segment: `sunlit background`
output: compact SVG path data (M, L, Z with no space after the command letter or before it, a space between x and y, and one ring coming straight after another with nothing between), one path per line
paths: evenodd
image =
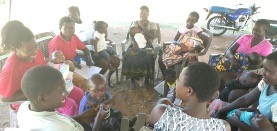
M150 14L149 19L152 21L162 23L184 23L189 12L193 11L197 11L200 15L200 19L198 24L205 23L206 12L202 9L214 5L218 5L236 8L236 5L242 3L245 8L256 2L256 5L261 7L259 11L261 13L255 17L258 18L277 19L276 8L274 0L268 0L264 1L260 0L96 0L27 0L12 0L11 13L11 20L20 20L35 33L41 33L39 32L54 30L58 28L58 22L61 17L67 15L67 8L72 5L78 6L80 8L82 21L83 20L89 27L93 20L102 20L106 21L111 24L112 23L123 22L130 23L131 21L139 19L139 10L140 6L145 5L150 8ZM9 0L0 0L0 29L9 19Z

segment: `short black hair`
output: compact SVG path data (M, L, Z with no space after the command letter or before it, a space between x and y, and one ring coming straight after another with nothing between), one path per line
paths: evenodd
M140 10L147 10L145 11L149 12L149 8L146 6L142 6L141 5Z
M277 51L275 51L273 52L266 57L267 60L271 60L274 61L275 64L277 64Z
M90 80L92 81L97 80L106 81L106 78L101 74L95 74L91 76Z
M174 68L167 68L164 72L165 77L172 75L176 76L176 72Z
M200 16L199 15L196 11L194 11L190 13L189 16L192 16L196 18L198 22Z
M270 26L270 22L268 20L264 19L260 19L256 21L255 24L256 25L264 26L264 28L267 32L269 30Z
M102 27L106 25L107 27L108 25L106 22L102 21L94 21L94 28L96 31L100 31Z
M61 18L59 22L59 29L61 29L64 23L71 23L72 22L75 26L75 24L72 18L67 16L65 16Z
M69 13L72 12L76 11L80 16L80 11L78 7L76 6L70 6L68 9Z
M186 83L183 84L191 87L194 91L199 101L202 102L211 100L213 96L217 90L219 86L219 75L217 71L211 66L203 62L198 62L190 64L187 67L185 75L186 80L185 78Z
M23 92L23 93L27 98L31 102L37 99L41 94L45 94L50 93L54 90L56 89L57 85L62 85L64 81L62 74L56 69L53 68L49 66L35 66L30 69L24 74L22 79L21 82L21 88Z
M22 22L15 20L14 21L10 21L5 24L1 31L1 39L2 37L1 47L5 50L9 50L13 48L17 48L21 47L22 42L26 42L31 40L34 39L34 35L30 29L25 26L24 25Z

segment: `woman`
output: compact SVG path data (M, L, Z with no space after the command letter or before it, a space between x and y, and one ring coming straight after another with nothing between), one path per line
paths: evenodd
M135 86L135 79L139 79L143 77L145 77L145 84L148 85L150 77L153 76L154 72L154 59L153 46L152 44L154 37L155 39L157 27L156 24L148 20L149 12L149 8L146 6L142 6L140 9L140 20L138 21L134 21L131 26L131 28L133 27L137 27L141 28L145 38L147 42L145 48L140 48L139 49L138 44L133 35L131 35L131 44L129 48L127 49L126 54L124 57L124 62L122 68L122 74L128 77L131 77L131 86Z
M257 20L252 31L252 35L244 35L237 40L236 43L231 46L225 53L226 57L230 59L232 64L235 68L239 68L240 66L238 62L234 56L235 53L244 53L248 55L254 52L258 53L260 56L265 57L271 53L272 53L272 44L266 39L265 38L265 33L269 30L270 24L267 20L261 19L259 20Z
M26 71L35 66L42 65L46 65L46 62L41 51L37 47L37 43L35 42L34 35L29 28L25 27L22 22L16 21L9 21L2 29L1 35L2 37L2 45L4 49L9 50L14 50L13 54L7 59L4 65L0 74L0 92L1 100L5 102L14 102L19 101L26 100L25 96L22 92L20 83L22 78ZM75 86L67 98L67 99L64 105L59 109L60 113L65 114L70 116L74 115L78 113L78 107L76 103L79 103L84 93L78 88ZM19 104L12 104L11 107L17 111Z
M176 97L183 101L183 108L177 107L172 104L168 99L164 99L160 100L156 106L152 109L150 116L150 124L155 130L160 131L172 131L179 130L177 131L198 130L206 130L229 131L230 129L229 124L223 120L218 119L210 118L207 107L208 102L211 100L215 93L219 84L219 78L218 74L214 68L202 62L190 64L187 68L183 69L176 84Z

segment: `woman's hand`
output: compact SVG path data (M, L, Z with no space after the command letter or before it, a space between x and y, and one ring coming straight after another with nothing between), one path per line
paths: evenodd
M134 44L133 48L132 49L133 52L136 53L137 53L137 52L139 48L137 44Z
M93 120L97 115L97 113L99 109L97 108L92 108L88 110L87 110L84 112L79 116L79 120L87 124L91 124Z
M215 111L215 113L213 113L212 117L221 119L225 118L227 113L221 110L217 110L219 111Z
M69 69L72 73L73 71L74 73L75 67L72 61L67 60L66 59L65 64L69 65Z

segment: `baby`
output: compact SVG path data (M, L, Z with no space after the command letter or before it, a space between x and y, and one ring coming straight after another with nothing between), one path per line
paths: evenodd
M247 55L244 53L237 53L234 55L236 59L237 59L241 66L241 68L237 69L235 69L233 68L230 60L223 55L220 54L216 55L211 55L210 57L210 61L209 63L213 66L214 66L217 71L220 72L232 71L237 72L242 72L243 70L247 70L252 69L250 70L258 69L260 66L262 62L262 57L257 54L255 52L248 55Z
M49 61L48 65L58 70L62 73L64 78L66 81L66 89L69 93L73 88L73 81L72 83L73 78L73 74L75 67L73 63L71 61L65 60L65 58L62 52L60 51L56 51L52 53L50 59L50 63Z
M147 42L142 32L142 29L139 27L134 26L130 28L130 35L133 36L134 36L134 38L137 43L139 48L145 48Z
M219 99L223 101L228 102L228 98L231 91L237 89L245 90L247 91L252 88L255 88L261 79L261 77L254 73L249 71L250 72L245 72L239 77L235 79L227 81L225 85L225 87L221 92L219 96Z

